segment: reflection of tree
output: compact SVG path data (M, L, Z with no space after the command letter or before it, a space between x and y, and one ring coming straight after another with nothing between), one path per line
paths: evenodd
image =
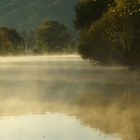
M98 128L102 131L106 133L113 134L117 133L121 136L123 140L137 140L140 136L139 132L140 128L140 117L139 108L140 104L139 99L140 101L140 95L138 92L139 88L126 87L118 88L118 86L111 88L103 86L99 86L98 89L96 86L96 92L93 93L88 96L87 97L88 94L86 93L74 95L73 94L74 100L70 94L65 94L62 99L61 93L52 94L52 95L48 94L48 96L43 94L35 97L36 98L28 97L29 101L26 97L22 99L22 103L19 98L20 97L16 97L19 99L13 99L8 100L8 99L0 103L1 115L5 115L3 114L10 115L23 114L28 112L41 113L45 113L46 111L59 112L63 112L68 114L71 115L77 116L84 125L87 125L94 128ZM30 99L29 98L32 98L32 100ZM61 98L57 98L60 97L61 96ZM6 104L6 106L3 105Z
M110 70L104 70L106 69L98 71L94 70L95 75L91 82L90 76L84 77L84 74L80 75L79 73L79 77L83 78L76 81L72 81L76 75L71 74L68 79L63 79L62 81L53 81L52 84L50 80L44 84L44 80L43 83L40 81L37 82L40 84L39 90L36 95L35 92L32 88L33 92L28 95L27 93L17 94L16 92L12 93L12 97L8 93L4 95L0 94L0 113L2 116L7 115L13 115L26 114L30 112L37 113L46 113L47 111L54 112L61 112L66 113L70 115L75 116L80 120L82 124L95 128L97 128L106 133L111 134L119 134L123 140L136 140L139 138L140 130L140 114L139 110L140 102L140 93L139 95L140 87L140 80L138 76L139 73L133 73L126 71L113 72L113 75ZM58 77L54 73L55 80L60 77ZM62 80L63 76L62 76L60 72L59 74ZM104 79L100 78L104 75ZM41 77L41 75L38 76ZM53 77L50 78L53 79ZM88 79L85 78L88 77ZM10 97L10 99L7 98Z
M86 107L86 106L81 108L81 107L77 110L76 115L85 125L90 125L88 126L98 128L101 130L106 133L112 134L114 133L119 134L122 138L124 140L134 140L139 138L140 130L140 125L139 127L140 120L140 116L139 109L135 107L140 105L138 103L136 104L129 101L129 104L125 99L127 98L122 98L120 95L120 97L123 102L121 102L121 105L119 100L114 102L112 102L112 104L106 106L105 104L103 105L99 105L92 107ZM133 101L135 100L135 97L131 96ZM140 95L138 99L137 97L138 101L140 99ZM107 100L110 101L110 100L111 99ZM125 102L126 104L125 106ZM85 115L83 115L84 113ZM85 113L86 111L86 114Z

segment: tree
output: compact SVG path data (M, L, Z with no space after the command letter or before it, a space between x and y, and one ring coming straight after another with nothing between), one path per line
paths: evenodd
M82 32L80 40L79 51L81 55L85 58L91 59L92 60L96 60L100 62L111 64L120 64L125 65L132 69L140 67L140 42L139 38L140 34L140 5L137 0L128 0L124 1L122 0L118 0L115 7L110 7L110 8L106 14L100 19L93 23L92 24L87 30Z
M22 39L19 35L16 30L11 28L5 27L0 27L0 53L2 54L13 53L18 51L22 48L21 45L23 40Z
M105 12L107 12L110 6L114 6L115 4L115 0L80 0L75 7L76 16L75 17L74 24L76 28L76 29L81 30L85 29L86 28L90 27L91 24L97 20L98 20L102 17Z
M122 1L124 0L119 0L115 9L113 9L113 14L109 13L109 16L112 15L111 21L110 32L113 32L107 36L111 37L119 51L120 51L120 55L117 59L119 60L120 64L126 65L132 69L139 67L140 67L140 42L139 38L140 34L140 2L139 4L138 0L130 0Z
M83 58L87 59L94 60L104 63L112 63L110 62L111 52L110 53L111 49L111 48L109 43L108 38L106 35L106 33L105 28L108 27L108 24L105 24L105 22L100 22L98 23L97 21L96 25L94 22L93 26L90 27L88 31L84 32L83 31L80 38L80 42L78 48L79 53L81 54Z
M39 47L40 47L44 46L44 50L48 52L61 52L67 49L69 49L71 43L71 39L70 35L67 30L67 29L64 25L59 23L60 22L54 21L45 21L45 23L44 21L38 29L37 32L36 36L37 34L37 40Z

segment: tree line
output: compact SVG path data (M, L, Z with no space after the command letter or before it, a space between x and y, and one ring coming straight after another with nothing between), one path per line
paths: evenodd
M79 0L75 6L75 11L74 28L78 31L79 35L79 39L73 39L65 25L56 21L45 21L34 31L29 32L21 31L23 32L18 32L14 29L6 27L0 27L0 55L11 54L31 54L54 53L66 53L78 51L83 58L88 59L92 62L92 60L102 64L106 64L113 65L111 64L120 65L125 65L131 69L140 68L140 8L140 4L139 0Z
M32 31L28 32L25 31L17 32L15 29L7 27L0 27L0 55L13 55L30 54L34 54L53 53L72 53L75 49L73 46L73 40L66 26L56 21L44 21L37 29L36 31Z
M80 33L78 49L79 53L81 54L83 58L91 60L95 60L100 63L109 64L124 65L130 68L131 69L139 68L140 66L140 4L138 0L84 0L80 0L75 7L76 16L74 21L75 27Z

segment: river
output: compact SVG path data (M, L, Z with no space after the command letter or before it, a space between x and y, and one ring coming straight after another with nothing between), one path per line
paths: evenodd
M129 71L125 68L112 66L111 67L95 65L91 65L87 60L83 60L79 55L62 55L56 56L43 56L9 57L0 57L0 140L40 140L44 139L49 140L120 140L139 140L140 136L140 113L139 109L140 105L140 71Z

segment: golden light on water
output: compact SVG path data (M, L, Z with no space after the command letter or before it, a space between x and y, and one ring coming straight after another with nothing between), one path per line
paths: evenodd
M0 60L0 114L0 139L5 140L11 140L11 138L15 140L24 139L29 140L33 139L34 140L42 139L42 137L46 137L50 140L57 140L51 137L54 134L59 133L65 140L67 138L75 140L84 138L90 140L96 139L97 140L130 140L139 138L140 125L139 127L140 119L140 115L138 106L140 105L140 93L139 95L140 85L139 72L132 72L120 67L112 67L95 65L91 65L88 61L82 60L82 58L77 55L68 56L64 55L59 56L47 56L13 57L1 57ZM61 125L63 120L66 125ZM65 135L69 133L69 137ZM45 113L50 112L49 115ZM60 136L58 139L62 140Z

